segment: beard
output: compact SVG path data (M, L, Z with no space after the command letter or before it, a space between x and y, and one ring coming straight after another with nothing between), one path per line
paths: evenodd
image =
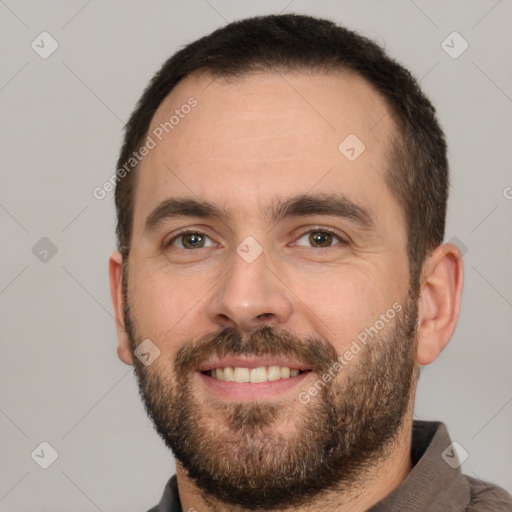
M199 365L214 356L235 355L262 355L289 356L308 365L320 380L337 361L338 353L328 341L319 337L303 337L267 326L243 336L235 329L227 329L185 342L177 352L173 365L165 366L159 360L146 367L134 356L134 370L144 407L156 430L198 489L203 499L213 507L217 501L251 510L267 510L309 505L322 494L330 491L347 492L363 482L371 470L390 455L411 400L415 370L417 295L411 291L393 322L371 338L355 358L339 371L335 378L317 387L318 392L307 404L298 400L232 401L199 398L194 390L195 372ZM123 285L125 297L125 325L133 353L137 340L142 340L131 314L127 291L127 276L124 272Z

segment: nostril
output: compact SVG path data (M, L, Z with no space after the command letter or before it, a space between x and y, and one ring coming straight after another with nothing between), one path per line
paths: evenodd
M270 318L274 315L271 313L264 313L259 315L258 314L257 318L265 318L265 319L270 317Z

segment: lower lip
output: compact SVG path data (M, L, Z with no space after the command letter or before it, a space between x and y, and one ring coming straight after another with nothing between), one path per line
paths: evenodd
M200 372L196 372L200 380L208 391L212 392L216 395L229 399L244 400L252 400L270 397L274 398L296 388L313 374L312 370L287 379L281 379L257 383L243 382L224 381L211 377Z

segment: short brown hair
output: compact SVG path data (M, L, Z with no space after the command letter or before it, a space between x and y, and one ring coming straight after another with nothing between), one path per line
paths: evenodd
M127 124L124 142L118 161L118 169L122 168L134 152L139 150L147 135L155 111L179 81L194 72L203 72L216 77L238 76L255 71L269 71L342 70L355 72L369 82L387 102L390 114L399 129L393 138L385 179L391 192L405 213L408 238L407 248L412 282L417 282L425 256L443 241L444 233L449 181L445 139L436 117L435 109L421 90L418 83L407 70L388 56L380 46L370 40L331 21L302 15L287 14L253 17L231 23L188 45L168 59L150 82L139 101ZM125 256L129 251L133 219L136 173L134 169L117 182L115 193L118 247Z

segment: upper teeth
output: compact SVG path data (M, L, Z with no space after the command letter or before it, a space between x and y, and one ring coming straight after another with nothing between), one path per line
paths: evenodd
M208 372L210 376L220 380L239 382L249 382L253 383L284 379L297 376L299 373L299 369L291 369L287 367L273 366L269 366L267 367L248 368L242 367L231 367L217 368L213 369Z

